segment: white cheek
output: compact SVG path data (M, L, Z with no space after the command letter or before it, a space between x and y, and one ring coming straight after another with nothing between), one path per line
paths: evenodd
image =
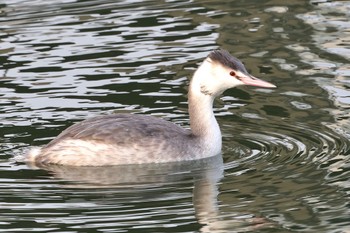
M232 76L228 74L228 76L226 73L225 79L222 83L223 86L227 88L232 88L239 85L242 85L243 83L237 79L238 78Z

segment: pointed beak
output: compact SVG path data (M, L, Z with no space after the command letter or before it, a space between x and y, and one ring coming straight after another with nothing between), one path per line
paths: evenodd
M244 75L240 77L240 81L244 83L246 85L261 87L268 88L275 88L277 87L273 84L262 80L250 75Z

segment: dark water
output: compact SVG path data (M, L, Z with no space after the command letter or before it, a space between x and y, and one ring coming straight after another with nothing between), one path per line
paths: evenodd
M0 232L350 232L350 61L350 1L213 1L140 1L136 0L122 1L0 1L0 115L1 119L0 148ZM214 48L225 48L241 59L252 74L274 83L279 87L273 90L243 88L227 91L223 97L215 103L215 109L223 134L224 148L221 157L187 163L106 168L77 168L51 167L49 171L33 169L14 161L13 157L22 154L29 146L45 144L66 127L88 117L115 112L128 112L158 116L188 127L186 97L188 81L199 62Z

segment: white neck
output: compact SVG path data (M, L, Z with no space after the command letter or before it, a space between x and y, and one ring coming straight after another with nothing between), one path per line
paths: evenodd
M206 81L211 79L210 75L211 63L205 60L195 73L191 81L189 88L188 99L189 107L190 123L192 134L198 138L202 142L200 143L205 143L206 150L209 152L218 153L221 151L221 132L218 124L215 118L213 111L213 102L217 94L213 93L206 89L208 82Z

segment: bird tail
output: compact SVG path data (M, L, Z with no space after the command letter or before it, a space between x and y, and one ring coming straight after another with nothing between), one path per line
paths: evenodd
M41 147L33 147L31 148L25 152L20 155L15 156L15 161L19 162L23 162L27 164L28 166L32 168L36 168L35 164L37 163L35 161L37 156L40 155L41 151Z
M25 160L26 162L30 162L34 163L35 162L35 158L41 153L41 148L39 147L34 147L30 149L25 156Z

